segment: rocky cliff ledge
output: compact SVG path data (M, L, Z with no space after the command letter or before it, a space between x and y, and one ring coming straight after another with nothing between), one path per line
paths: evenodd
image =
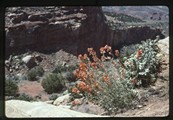
M106 18L103 13L101 7L65 7L23 7L7 8L6 11L5 21L6 21L5 25L6 39L6 57L10 54L19 54L20 52L24 52L28 50L46 52L50 52L56 50L62 49L66 51L75 55L86 52L87 47L94 47L97 52L102 45L108 44L115 48L123 44L128 44L138 42L150 38L155 38L156 35L158 35L162 38L165 38L159 29L152 29L146 26L142 27L134 27L123 29L112 30L112 29L108 27Z

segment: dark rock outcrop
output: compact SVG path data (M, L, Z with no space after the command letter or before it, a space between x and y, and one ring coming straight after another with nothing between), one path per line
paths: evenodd
M6 56L7 56L13 53L18 54L27 50L32 50L44 52L51 52L54 50L64 49L65 51L76 55L80 53L85 53L88 47L93 47L97 52L100 47L106 44L111 45L114 49L120 45L124 44L128 44L141 41L149 38L153 38L157 35L160 35L162 39L164 37L159 29L152 29L149 27L139 27L129 28L122 30L114 30L110 29L106 23L107 22L106 18L103 13L101 7L47 7L45 8L41 7L37 8L31 7L30 8L26 7L27 8L17 8L14 10L11 8L7 11L6 16L6 30L5 28L6 34ZM12 10L14 12L11 14Z

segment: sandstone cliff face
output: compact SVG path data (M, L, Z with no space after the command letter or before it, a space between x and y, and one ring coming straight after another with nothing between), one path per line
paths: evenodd
M100 7L81 7L59 7L33 8L35 7L27 8L11 8L7 9L6 16L6 29L5 27L6 35L6 56L13 53L16 54L27 51L26 50L46 51L50 52L54 50L64 49L65 51L76 55L80 53L85 53L88 47L93 47L97 52L100 47L106 44L111 45L114 49L120 45L124 44L128 44L141 41L149 38L153 38L157 35L159 35L163 38L161 31L157 29L152 29L149 27L140 27L130 28L122 30L111 30L106 23L106 19Z

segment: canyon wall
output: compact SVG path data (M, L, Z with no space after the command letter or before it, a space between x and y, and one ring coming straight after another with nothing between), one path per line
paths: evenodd
M8 8L6 13L5 20L6 21L5 26L5 34L6 32L5 43L6 41L5 50L6 56L13 54L18 54L29 50L33 50L43 52L49 52L56 51L62 49L66 51L75 55L82 53L85 53L88 47L93 47L97 52L100 47L106 44L111 45L114 49L124 44L136 43L149 38L155 38L156 35L159 35L162 39L164 36L159 29L152 29L148 26L140 27L132 27L125 29L119 29L113 30L107 25L107 21L102 11L101 7L81 7L77 7L42 7L38 8L30 7Z

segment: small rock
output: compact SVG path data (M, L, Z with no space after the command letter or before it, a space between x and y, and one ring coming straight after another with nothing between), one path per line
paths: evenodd
M40 62L44 59L39 55L35 55L35 59L39 62Z
M66 64L68 63L64 62L63 61L62 66L66 66Z
M11 63L7 60L5 60L5 64L8 65Z
M139 109L143 107L143 105L137 105L137 109L138 107Z
M17 14L11 13L7 16L11 19L13 18L17 16L15 15Z
M14 56L14 59L18 59L18 56Z
M12 56L11 54L8 61L11 62L12 60Z
M8 71L12 72L14 71L10 68L10 70Z
M19 70L19 66L17 66L16 65L15 70Z
M15 69L15 68L14 64L11 68L14 69Z

